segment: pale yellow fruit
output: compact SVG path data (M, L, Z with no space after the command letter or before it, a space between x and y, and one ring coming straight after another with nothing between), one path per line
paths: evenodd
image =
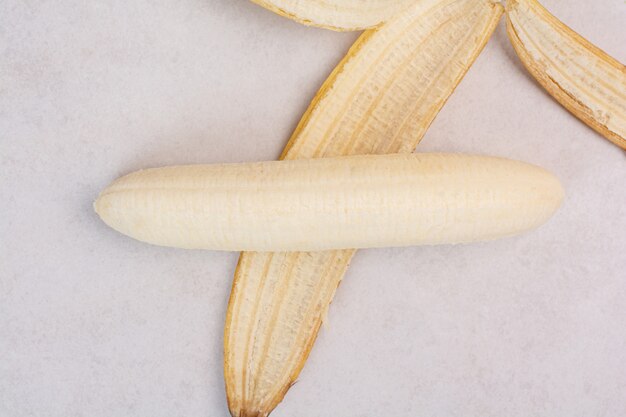
M626 67L622 64L583 38L560 21L535 0L509 0L507 4L508 29L509 37L518 55L528 70L546 90L562 105L581 120L620 147L626 149Z
M357 156L255 163L188 166L178 166L145 170L122 177L104 191L95 204L96 211L109 226L131 237L153 244L193 249L271 251L317 251L340 249L472 242L512 235L535 227L547 220L560 204L562 192L558 181L546 171L528 164L498 158L452 154L397 154L381 156Z
M351 31L369 28L379 25L405 9L412 3L422 0L251 0L254 2L280 15L294 20L303 24L341 31Z
M412 152L437 114L489 39L503 12L503 7L488 0L421 0L376 30L365 31L319 91L282 154L281 159L313 158L357 154ZM274 409L297 378L309 354L336 290L356 250L351 250L308 252L246 252L241 255L235 274L225 325L225 379L230 413L237 417L266 416Z

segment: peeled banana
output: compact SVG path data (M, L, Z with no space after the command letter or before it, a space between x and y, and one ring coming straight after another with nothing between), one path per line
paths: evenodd
M583 38L552 15L536 0L507 0L507 23L509 37L518 55L528 70L547 91L570 112L611 141L622 148L626 149L626 67L622 64Z
M544 170L530 165L498 158L449 154L396 154L383 156L366 155L317 159L235 164L180 166L144 170L122 177L103 192L95 204L96 211L108 225L129 236L153 244L193 249L269 251L319 251L337 249L403 246L430 244L463 243L512 235L535 227L547 220L560 204L563 193L558 181Z
M502 7L489 0L419 0L377 29L365 32L326 81L309 107L282 154L281 159L318 158L344 155L412 152L437 114L489 39L503 12ZM319 252L246 252L241 255L235 274L225 325L225 383L230 411L234 417L267 416L283 398L300 373L333 297L355 251L351 249Z
M392 17L399 12L405 9L412 3L419 0L251 0L254 2L278 14L303 24L341 31L351 31L369 28L379 25Z

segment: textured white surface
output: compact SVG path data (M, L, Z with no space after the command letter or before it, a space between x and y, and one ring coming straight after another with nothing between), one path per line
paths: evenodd
M356 36L303 27L242 0L31 1L0 1L0 416L227 416L222 373L222 326L237 254L158 248L136 242L107 228L90 208L97 193L114 178L140 168L177 164L275 159L317 88ZM501 28L422 141L421 150L477 152L519 159L543 166L561 177L569 197L552 222L533 233L509 240L468 246L359 251L329 313L329 327L323 330L300 379L273 416L529 416L618 416L626 413L626 155L559 107L523 72ZM620 0L545 0L544 4L560 18L621 61L626 62L626 5Z

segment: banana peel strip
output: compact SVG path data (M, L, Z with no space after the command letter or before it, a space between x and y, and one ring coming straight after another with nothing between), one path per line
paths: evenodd
M318 92L284 150L280 159L314 158L344 155L412 152L446 101L488 41L503 12L503 7L488 0L421 0L379 29L364 32ZM267 416L283 398L304 365L335 292L355 251L343 250L323 252L242 253L235 274L225 325L225 378L229 409L233 416Z
M299 0L251 0L255 3L282 16L286 17L306 25L341 31L355 31L375 27L386 21L409 6L416 1L423 1L421 0Z
M509 0L507 6L507 30L513 46L524 65L549 94L573 114L609 140L622 148L626 149L626 67L622 64L583 38L552 15L537 0Z

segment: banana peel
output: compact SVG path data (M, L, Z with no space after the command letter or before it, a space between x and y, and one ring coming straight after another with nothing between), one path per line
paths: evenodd
M507 0L507 31L512 44L517 54L527 69L549 94L574 115L619 147L626 149L626 67L622 64L572 30L547 11L537 0Z
M419 0L251 0L255 3L282 16L289 18L303 24L339 31L352 31L361 30L378 26L406 8L414 2Z
M420 0L378 29L364 32L320 89L288 142L281 159L317 158L346 155L412 152L448 98L487 43L503 12L503 7L489 0ZM336 290L350 263L354 249L319 252L246 252L241 254L235 275L227 312L224 339L224 372L228 403L231 414L238 417L267 416L280 402L299 374L309 354Z

